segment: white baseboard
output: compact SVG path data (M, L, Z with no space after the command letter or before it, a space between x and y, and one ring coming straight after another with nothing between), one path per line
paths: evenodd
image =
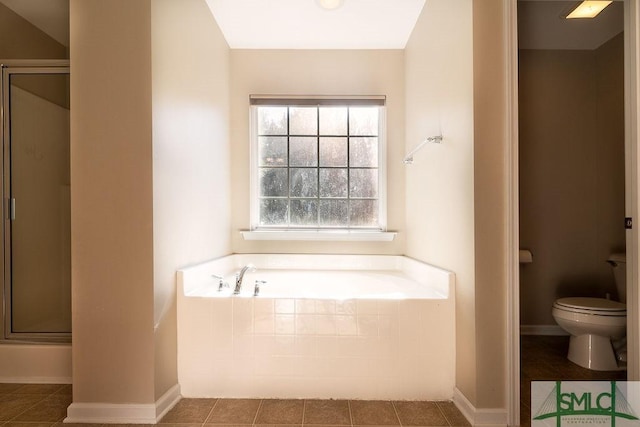
M558 336L568 336L569 334L563 329L558 325L520 325L520 331L521 335L535 335Z
M156 412L156 418L155 423L159 422L182 398L179 384L176 384L166 392L157 400L155 404Z
M67 416L63 423L82 423L105 424L155 424L181 399L180 386L177 384L170 389L153 404L115 404L93 403L72 403L67 410Z
M476 409L458 388L454 388L453 402L456 406L467 419L472 426L495 427L507 427L507 410L502 408L494 409Z

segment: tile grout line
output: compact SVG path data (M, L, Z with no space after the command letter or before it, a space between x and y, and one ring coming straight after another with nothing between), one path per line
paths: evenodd
M254 426L256 425L256 422L261 409L263 404L264 399L260 399L260 402L257 409L256 413L254 417L254 419L251 425Z
M449 419L446 414L442 409L439 403L439 402L436 401L436 406L440 413L444 418L447 423L448 426L452 426L453 425L451 421Z
M350 425L353 427L354 425L352 413L351 406L351 400L347 399L349 413L350 421Z
M39 404L45 401L50 395L42 394L43 395L36 394L32 394L26 393L24 394L16 393L15 392L11 394L15 397L26 396L37 396L41 397L37 402L33 403L33 404L17 414L10 419L4 421L4 424L11 422L12 422L22 415L35 407Z
M301 426L304 427L305 416L306 410L306 405L307 399L303 399L303 410L302 415Z
M394 401L391 401L392 406L397 419L400 426L403 426L402 422L399 416L398 411L397 409Z
M213 405L205 418L204 422L202 423L202 427L205 427L207 423L207 421L211 415L213 411L219 402L220 400L220 398L216 398L215 402Z

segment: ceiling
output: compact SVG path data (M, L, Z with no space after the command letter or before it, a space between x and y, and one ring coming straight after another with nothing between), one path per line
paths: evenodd
M69 0L0 0L0 2L60 43L67 47L69 46Z
M322 10L314 0L206 0L230 47L236 49L404 49L426 0L344 0L344 5L333 11ZM566 20L561 18L578 2L551 0L519 0L519 46L525 49L595 49L623 30L623 1L615 1L594 20ZM69 47L69 0L0 0L5 5L62 44Z
M524 49L562 49L591 50L596 49L616 35L623 31L624 21L624 3L616 0L594 19L563 19L576 5L578 1L522 0L518 0L518 26L519 48Z
M315 0L206 0L231 49L404 49L424 5L426 0L344 0L344 4L337 9L331 11L320 8Z

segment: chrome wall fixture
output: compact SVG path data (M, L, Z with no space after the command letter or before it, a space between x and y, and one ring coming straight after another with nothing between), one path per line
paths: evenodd
M419 144L412 150L407 154L403 160L403 164L412 164L414 159L413 158L414 154L417 152L428 143L441 143L443 138L441 134L436 136L432 136L427 138Z

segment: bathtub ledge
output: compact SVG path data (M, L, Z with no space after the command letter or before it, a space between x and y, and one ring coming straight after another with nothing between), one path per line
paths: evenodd
M244 240L270 240L293 241L378 241L385 242L392 241L398 233L392 232L357 230L300 230L292 231L270 230L254 230L252 231L242 231L240 232Z

